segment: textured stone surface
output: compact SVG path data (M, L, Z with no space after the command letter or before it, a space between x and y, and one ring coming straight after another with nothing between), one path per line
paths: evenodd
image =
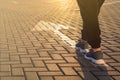
M0 0L0 80L99 80L104 80L102 79L109 80L119 80L120 76L120 16L120 12L119 8L120 2L119 0L106 0L101 10L100 16L99 17L100 21L100 25L102 33L102 48L105 54L104 53L104 58L106 62L108 65L108 67L96 67L91 64L86 60L83 57L76 55L75 49L73 47L74 42L78 40L80 36L82 28L82 19L80 15L80 11L76 2L76 0L23 0Z

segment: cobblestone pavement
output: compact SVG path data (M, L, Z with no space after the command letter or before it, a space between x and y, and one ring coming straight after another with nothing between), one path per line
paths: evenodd
M82 21L79 10L76 0L0 0L0 80L119 80L120 78L120 14L120 0L107 0L101 10L100 16L100 22L102 33L102 48L105 54L104 53L104 58L108 66L100 67L95 67L82 57L78 57L75 52L74 45L80 36L81 32L80 31L82 28Z

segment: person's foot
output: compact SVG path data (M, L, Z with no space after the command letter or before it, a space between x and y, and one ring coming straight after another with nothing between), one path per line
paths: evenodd
M81 53L85 53L84 54L90 51L89 50L89 49L87 41L82 40L78 40L78 41L76 45L76 50Z
M85 56L84 54L85 59L89 60L94 63L97 64L104 64L105 63L103 59L103 53L104 52L100 51L95 52L92 51L88 52Z

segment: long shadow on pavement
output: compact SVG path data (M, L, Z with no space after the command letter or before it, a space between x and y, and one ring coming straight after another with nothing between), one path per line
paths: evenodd
M113 80L109 75L107 70L107 66L97 66L93 64L84 58L84 57L81 53L77 53L76 51L77 57L77 59L81 67L81 71L79 73L81 77L82 75L83 80Z

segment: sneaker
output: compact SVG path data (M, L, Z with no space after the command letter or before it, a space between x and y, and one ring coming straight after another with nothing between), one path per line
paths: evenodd
M90 52L89 51L89 49L87 41L82 40L78 40L77 45L76 43L76 48L77 52L84 53Z
M104 64L105 63L103 59L103 53L104 52L100 51L95 52L92 51L88 52L85 56L84 54L85 59L89 60L94 63L97 64Z

